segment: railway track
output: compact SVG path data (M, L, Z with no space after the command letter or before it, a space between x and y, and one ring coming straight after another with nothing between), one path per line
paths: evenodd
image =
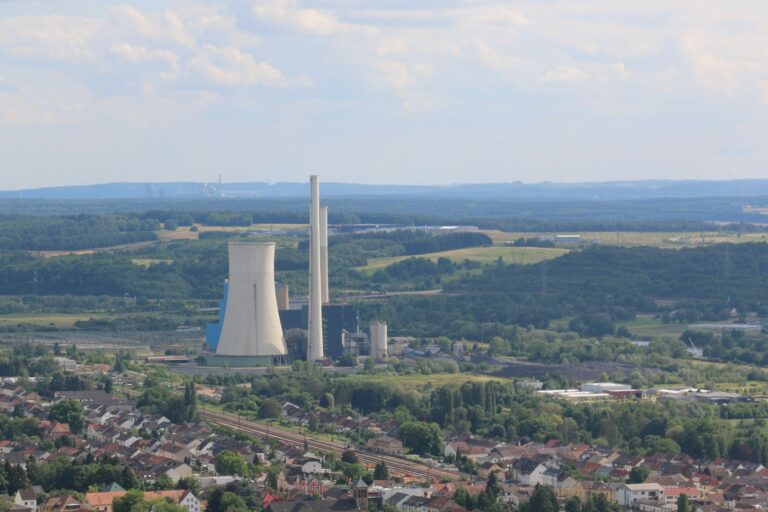
M326 441L312 438L281 428L243 419L234 415L210 411L201 411L201 417L212 423L262 437L270 437L294 446L303 447L306 439L307 446L314 450L334 453L340 456L347 446L343 443ZM381 461L385 462L390 471L412 477L430 480L434 478L442 479L459 480L463 476L457 471L452 471L440 468L434 468L418 462L405 460L396 457L355 451L360 462L369 465L374 465Z

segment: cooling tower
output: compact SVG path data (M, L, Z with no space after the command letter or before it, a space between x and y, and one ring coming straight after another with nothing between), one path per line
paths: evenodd
M283 355L287 353L278 312L274 276L274 266L275 246L274 242L264 243L246 243L232 242L228 244L229 266L229 281L226 300L227 307L223 322L220 339L216 351L216 355L227 356L268 356Z
M311 191L310 214L310 252L308 322L308 338L307 361L313 361L324 359L323 342L322 296L320 229L319 183L317 175L312 175L310 179Z
M387 323L382 321L372 321L370 325L370 356L377 359L382 359L387 357L388 344Z
M327 304L330 302L329 297L329 286L328 255L328 207L321 207L320 212L320 242L321 282L321 287L322 303Z

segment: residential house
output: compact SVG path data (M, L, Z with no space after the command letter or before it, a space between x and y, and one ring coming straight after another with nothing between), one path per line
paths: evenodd
M602 495L610 502L616 502L616 491L615 487L603 482L595 481L583 481L581 484L585 492L585 501L593 496Z
M402 510L404 504L411 496L407 494L401 492L397 492L389 497L389 498L385 500L385 503L391 506L396 508L398 510Z
M166 490L164 491L148 491L143 493L144 500L148 502L164 499L168 500L187 509L187 512L201 512L199 501L190 490ZM86 503L96 512L112 512L113 502L115 498L124 496L128 493L125 491L114 491L112 492L102 492L86 493Z
M537 461L525 457L514 462L510 467L512 478L524 485L533 486L537 484L546 485L551 478L546 476L547 466Z
M701 496L700 490L695 485L688 485L686 486L676 486L664 487L664 498L667 503L676 503L679 497L684 494L690 499L695 499Z
M618 490L616 494L618 503L623 506L630 507L637 501L641 500L646 501L651 501L664 502L664 489L660 484L654 483L642 483L640 484L623 484Z
M359 510L358 505L356 500L352 498L343 498L341 499L306 500L296 501L285 501L281 502L275 501L270 502L265 509L265 512L333 512L352 511Z
M39 429L45 439L56 440L70 436L71 432L68 424L55 421L52 422L48 421L41 421L38 426Z
M376 453L381 453L391 455L398 455L404 453L405 449L403 443L398 439L386 435L379 437L370 439L367 444L368 449Z
M90 512L93 510L88 506L81 503L71 496L69 495L61 495L61 496L49 498L41 508L39 512Z
M15 493L13 502L18 505L20 505L29 508L33 512L37 512L38 505L37 500L37 494L33 489L29 488L25 488L19 490Z
M402 504L401 508L402 512L426 512L426 507L430 500L430 498L423 497L419 496L411 496L404 502Z

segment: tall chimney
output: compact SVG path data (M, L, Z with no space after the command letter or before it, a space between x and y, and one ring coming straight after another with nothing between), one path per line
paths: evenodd
M323 346L322 296L320 228L319 183L318 176L312 174L310 178L311 192L310 215L310 245L309 294L308 338L307 361L313 361L324 359Z
M325 206L320 208L320 244L321 280L322 300L323 304L327 304L330 302L329 295L329 281L328 258L328 207Z

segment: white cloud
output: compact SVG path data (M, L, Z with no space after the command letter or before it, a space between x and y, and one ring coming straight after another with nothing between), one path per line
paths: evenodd
M371 33L371 29L364 26L340 22L332 12L318 9L299 7L295 0L274 0L272 1L258 1L253 8L253 12L256 18L262 21L277 25L299 33L318 36Z
M752 124L748 133L763 134L768 93L768 21L758 14L765 0L746 0L737 3L708 0L618 2L611 0L548 1L446 0L425 2L337 0L256 0L244 3L225 0L193 2L51 5L44 16L29 2L17 2L0 16L0 60L5 81L0 83L0 133L5 136L19 124L119 126L163 126L170 135L186 129L196 133L219 121L223 127L268 115L270 130L280 127L290 133L336 134L347 126L362 142L373 133L388 147L424 137L412 154L424 168L443 158L452 165L451 151L431 151L469 124L487 139L486 149L464 159L507 169L509 160L536 171L537 160L517 157L542 152L528 138L529 132L518 134L520 154L510 154L498 130L512 116L540 120L542 140L551 140L552 125L546 127L549 101L540 101L567 94L568 116L557 114L574 125L590 124L600 141L633 133L665 116L670 104L699 120L712 116L710 139L731 137L733 133L717 127ZM590 144L584 141L584 169L591 169ZM16 148L0 139L0 156ZM290 88L267 97L264 87ZM688 136L681 124L677 135L683 147ZM225 144L224 129L210 143ZM74 139L84 130L61 130ZM404 111L409 118L405 126L396 124ZM555 157L542 168L558 168ZM298 86L317 83L310 93ZM260 116L249 116L258 107Z
M198 73L213 83L230 86L253 85L280 85L286 83L285 77L276 67L264 62L257 62L251 54L235 48L220 48L209 45L205 45L196 55L189 60L187 66L190 71Z
M574 66L568 65L561 65L547 71L539 78L542 82L569 82L587 80L591 78L589 74Z
M112 7L107 15L111 26L119 31L123 30L129 33L135 33L152 40L171 42L184 47L193 47L195 43L195 38L185 25L179 14L171 10L166 10L160 13L145 14L134 7L127 5Z
M91 96L85 87L68 85L57 91L49 91L44 88L44 84L38 84L34 87L21 87L9 94L0 93L0 120L4 120L13 125L37 125L70 124L83 121L88 117L87 108Z
M94 54L93 43L100 27L100 22L89 18L76 16L22 16L6 18L0 18L0 51L5 51L16 57L57 59L66 60L83 60L93 58Z
M150 49L143 45L133 45L126 43L120 43L112 46L111 51L114 54L129 62L140 63L155 61L166 62L169 66L169 70L161 74L162 79L172 79L177 76L180 68L179 63L179 56L173 51L162 49Z
M379 78L384 82L398 89L403 90L416 83L422 78L430 74L431 70L429 65L422 63L408 63L392 59L384 59L377 61L376 66L380 73Z
M488 44L482 41L476 41L474 45L475 50L482 63L489 67L498 71L505 72L513 68L519 67L527 63L525 59L512 55L502 50L498 50L492 47Z
M629 77L629 73L624 63L619 62L617 63L610 63L609 66L617 78L621 79L625 79Z
M510 26L524 26L530 23L526 16L519 10L506 5L493 5L485 6L477 4L462 8L445 10L444 15L455 20L459 25L470 24Z
M708 54L698 54L693 59L693 64L703 86L713 92L725 96L732 96L737 93L742 86L746 75L752 74L760 71L761 67L758 63L743 59L727 60Z

